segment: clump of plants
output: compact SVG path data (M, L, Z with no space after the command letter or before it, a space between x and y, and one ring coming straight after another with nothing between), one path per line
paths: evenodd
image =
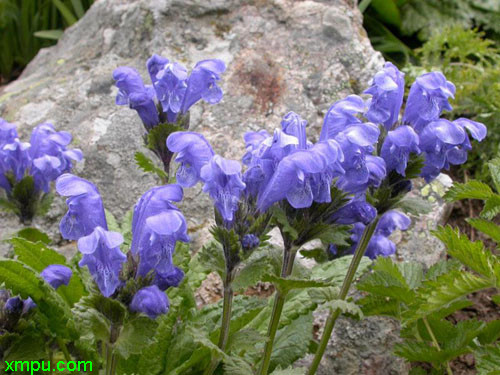
M155 174L162 184L144 193L130 213L118 220L107 214L95 184L67 172L56 179L56 191L67 198L68 209L59 226L63 238L77 241L78 255L69 263L42 242L34 243L22 238L11 239L16 259L0 260L0 280L9 293L34 301L33 319L44 324L43 358L89 359L107 374L223 374L260 375L315 374L340 313L362 318L361 308L347 296L353 283L374 259L394 254L395 246L388 237L395 229L407 229L411 220L400 210L418 213L423 204L407 197L415 178L422 177L429 183L450 166L464 163L471 148L471 138L481 142L487 134L484 124L461 117L451 122L440 115L452 109L449 102L456 88L440 71L423 74L413 82L406 102L404 74L389 62L375 75L366 92L368 100L354 94L333 104L326 114L318 142L313 143L307 136L307 120L290 111L271 135L265 130L247 132L244 137L246 153L241 161L224 158L201 133L189 131L189 108L202 99L213 105L222 100L222 91L217 84L226 67L220 59L197 62L190 75L183 66L155 54L146 64L153 85L145 85L137 70L120 66L113 74L118 88L117 103L136 110L144 126L146 145L157 155L162 167L140 154L136 158L141 169ZM190 250L187 221L176 205L183 199L183 190L195 187L199 182L213 204L214 224L210 230L212 238L199 249ZM195 292L210 272L217 272L223 283L223 298L219 303L197 306ZM319 343L313 340L313 310L324 308L330 312ZM261 281L273 283L275 293L270 299L243 295L243 291ZM297 254L327 260L309 269L297 262ZM293 362L309 353L315 354L309 369L293 368ZM269 243L269 230L278 228L283 244L281 248ZM323 245L314 251L304 251L302 246L316 239ZM9 342L1 342L3 352L13 353ZM60 275L56 287L50 272ZM24 339L23 332L14 331L20 341ZM171 171L173 161L178 165L175 175Z

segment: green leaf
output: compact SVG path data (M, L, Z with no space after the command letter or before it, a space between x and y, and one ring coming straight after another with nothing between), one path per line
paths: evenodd
M46 345L44 338L40 333L33 332L31 333L25 334L11 346L6 351L3 358L6 361L32 361L49 360Z
M491 197L493 193L491 189L488 185L478 181L472 180L466 183L456 183L444 194L444 199L451 202L457 201L465 199L474 199L485 200Z
M223 280L226 270L224 254L222 247L219 242L213 241L202 247L202 248L198 253L199 261L202 266L206 270L210 272L217 272Z
M16 260L0 260L0 283L4 283L6 288L11 289L14 294L18 294L24 299L31 297L36 304L39 310L47 319L49 329L55 334L63 338L75 335L74 324L69 306L55 290L42 279L36 271L20 262Z
M494 302L498 305L500 306L500 295L495 295L491 297L493 302Z
M265 275L262 281L270 282L274 284L276 288L280 290L283 294L287 294L289 291L297 289L313 288L324 287L328 287L332 284L323 280L306 280L290 278L284 278L272 275Z
M481 217L486 219L491 220L497 216L500 212L500 196L498 195L493 195L487 199L485 203L484 207L480 214Z
M478 230L487 235L492 239L498 244L500 244L500 228L493 222L478 218L470 218L466 220L471 226Z
M11 212L16 214L17 216L20 212L18 207L15 203L8 200L4 198L0 197L0 209L1 209L7 212Z
M476 362L476 367L478 371L478 375L500 375L500 345L491 345L484 348L481 348L475 352Z
M37 205L36 212L37 215L42 216L46 215L50 209L51 206L54 199L54 195L50 193L45 193L47 194L43 194L40 200Z
M105 216L109 231L117 232L121 232L121 230L120 226L117 221L114 215L109 210L105 209Z
M458 230L456 231L449 226L440 228L433 234L438 238L446 245L448 254L457 259L466 266L488 279L492 280L492 286L496 284L500 285L499 281L500 277L500 259L489 251L485 249L483 243L479 241L471 242L465 235L461 235Z
M115 344L115 347L118 353L125 359L134 354L140 354L142 350L153 342L155 337L152 333L155 332L157 325L156 321L148 317L139 315L126 322L122 329L118 339Z
M52 0L53 3L57 8L61 14L68 25L72 25L77 22L76 18L67 6L60 0Z
M496 342L500 337L500 320L492 320L494 321L487 322L478 337L481 344L483 345L492 344Z
M497 157L488 162L488 166L490 171L490 174L497 191L498 192L500 193L500 158L498 157Z
M441 260L436 263L429 268L425 275L425 280L435 280L439 276L447 272L455 269L456 270L460 269L462 266L458 260L454 259L449 259L447 260Z
M34 36L39 38L55 40L59 40L63 34L63 30L57 29L55 30L43 30L35 32L34 31Z
M136 163L140 169L141 169L145 172L150 173L152 173L158 176L162 181L166 180L167 176L166 172L162 169L156 166L154 162L151 159L141 152L136 152L134 156L135 158Z
M31 242L37 242L39 241L47 245L51 243L49 236L45 233L36 228L29 227L21 230L17 232L16 236L22 238Z
M311 249L307 250L307 249L300 250L300 254L305 258L309 259L313 259L318 263L324 263L328 261L327 251L323 248L313 248L315 249Z
M419 197L414 197L406 196L398 202L394 208L397 208L406 213L411 214L417 216L427 214L432 211L432 204L427 200L425 200Z
M18 260L24 263L35 270L40 272L50 265L57 264L68 266L66 258L54 250L49 248L41 242L34 243L23 238L14 238L9 241L13 246L14 251L17 256ZM86 292L82 281L78 273L73 272L72 276L68 285L62 285L57 289L57 293L61 295L69 304L71 306L77 302Z
M327 302L320 307L323 308L327 308L332 311L339 310L344 314L359 319L363 319L363 313L359 307L353 302L348 302L344 300L332 300Z
M289 222L285 212L283 209L277 206L273 206L270 210L272 212L273 218L277 223L278 227L280 228L282 232L288 235L289 239L293 241L297 240L299 235L297 231Z
M437 277L435 281L429 281L425 282L424 287L418 292L418 297L421 302L418 308L416 317L422 317L436 311L448 306L454 302L465 297L469 294L492 286L490 281L465 271L454 270Z
M401 16L399 10L397 6L393 0L371 0L371 6L378 14L380 18L384 23L395 26L400 29L401 25Z
M301 316L290 324L281 329L277 332L272 352L270 368L270 372L279 366L282 368L286 368L294 363L298 359L304 356L308 350L309 342L312 338L312 333L313 317L311 312L309 314Z
M242 267L236 275L232 284L233 290L237 292L242 291L249 287L257 284L258 282L263 280L265 276L270 274L274 271L269 261L269 258L265 252L254 252L246 261L242 262Z

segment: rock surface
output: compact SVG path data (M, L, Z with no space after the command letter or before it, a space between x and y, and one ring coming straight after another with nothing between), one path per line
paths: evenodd
M151 54L156 53L181 62L190 68L199 60L206 58L223 59L229 68L220 82L225 94L223 101L214 107L200 102L191 109L191 130L203 132L217 152L229 158L240 158L244 152L242 135L249 130L278 128L282 116L292 109L309 121L309 135L317 136L325 113L331 103L351 93L361 93L383 62L380 54L374 52L362 27L361 16L352 0L312 1L272 0L153 0L147 1L99 0L78 23L66 31L57 46L42 50L26 69L20 79L5 87L0 94L0 116L15 124L26 139L34 126L45 121L54 123L57 129L70 131L74 137L74 144L85 152L85 161L76 166L75 173L92 181L99 187L107 209L120 219L146 190L158 183L151 176L139 171L134 162L134 151L145 151L142 139L142 126L134 111L115 105L116 89L113 85L112 72L117 66L126 65L139 69L146 81L145 62ZM392 322L377 317L357 324L346 321L338 325L319 374L407 374L407 369L402 361L393 357L390 349L397 335L397 326ZM209 201L198 187L187 191L181 207L186 216L195 247L202 242L212 221ZM46 219L33 223L56 238L63 252L74 252L74 245L65 243L58 236L58 223L65 210L63 199L58 198ZM412 260L425 243L430 250L429 262L440 255L421 238L421 228L400 239L400 257ZM20 229L13 216L0 215L0 241ZM432 225L435 216L424 222ZM434 214L440 216L441 205ZM7 248L3 243L0 253Z
M228 67L221 84L225 94L222 102L214 106L199 102L191 111L191 130L203 132L217 152L229 158L240 158L244 152L242 136L248 130L279 127L282 116L292 109L309 121L309 134L318 135L323 115L331 103L351 93L360 93L366 86L371 76L383 63L380 54L373 51L362 25L361 16L353 1L233 0L99 0L77 24L67 30L56 46L40 51L18 80L5 87L0 94L0 116L16 124L24 137L40 122L50 121L59 129L70 131L74 137L74 143L84 151L85 159L74 172L94 182L100 190L106 207L118 218L122 217L145 191L156 183L152 177L138 170L134 162L134 151L145 151L142 139L142 125L134 110L115 105L114 98L117 91L113 85L112 72L118 66L125 65L137 68L148 81L144 62L155 52L191 67L200 59L217 58L224 60ZM211 217L208 200L199 187L186 191L186 198L181 206L189 222L190 233L197 244L206 236ZM35 223L54 237L58 235L57 223L65 208L60 198L46 221ZM11 216L0 216L0 241L19 229Z

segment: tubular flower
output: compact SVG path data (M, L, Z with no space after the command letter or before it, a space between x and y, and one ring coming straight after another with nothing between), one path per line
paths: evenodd
M86 180L70 174L64 174L57 179L56 184L56 190L60 195L70 197L65 201L68 207L68 211L60 222L60 231L64 239L73 240L77 240L82 237L91 234L97 226L107 230L107 226L104 208L100 195L95 185Z
M87 266L104 297L110 297L122 283L119 277L122 266L126 260L126 256L121 251L119 247L123 243L123 238L120 233L107 231L98 225L90 235L78 238L78 249L84 255L79 263L80 267Z
M398 117L403 101L405 83L404 80L404 74L399 71L392 63L387 62L382 70L375 74L371 87L364 92L366 94L371 94L372 98L367 104L368 110L365 114L366 118L371 122L378 124L383 124L386 129L390 130L397 121Z
M208 141L199 133L184 131L186 132L175 132L169 135L166 144L170 151L177 153L175 161L181 164L176 175L178 183L183 187L193 187L201 178L200 176L201 168L210 161L214 153Z
M241 172L241 164L236 161L223 158L216 154L201 170L200 176L204 182L203 191L208 194L214 202L215 206L225 221L229 223L233 221L235 212L238 208L238 203L242 192L246 186L242 179Z
M48 284L49 284L55 289L62 285L68 285L72 275L72 270L66 266L60 265L50 265L44 269L40 274Z
M438 119L443 110L451 111L452 108L448 101L449 97L454 98L455 90L455 86L451 82L446 80L445 76L440 72L430 72L422 75L418 77L411 87L407 101L403 119L403 124L410 124L418 134L427 124Z
M153 319L160 315L168 312L169 308L169 301L165 293L160 290L156 285L141 288L134 296L130 305L130 310L137 312L141 312Z
M415 131L409 126L401 126L392 131L389 131L381 150L381 156L385 161L388 172L394 170L401 175L405 176L406 167L411 153L418 154L420 153L419 144L419 138Z
M150 272L154 270L159 286L164 286L170 282L173 286L180 270L174 266L172 258L177 241L188 242L187 227L184 216L172 202L182 201L183 194L180 185L167 185L152 188L143 195L135 206L132 224L132 239L131 252L139 257L138 276L145 276Z

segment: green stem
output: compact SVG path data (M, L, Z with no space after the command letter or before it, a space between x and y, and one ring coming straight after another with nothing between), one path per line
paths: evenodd
M232 278L233 280L232 272L227 271L226 279L224 282L223 309L222 319L218 347L225 353L230 329L231 316L232 310L232 304L234 293L232 289ZM205 370L204 375L212 375L216 369L219 363L219 359L214 356L211 361L209 367Z
M106 370L105 375L114 375L116 371L117 359L116 355L114 352L114 344L117 340L120 332L121 327L116 325L112 323L110 330L110 337L109 342L106 343Z
M437 351L441 351L440 345L439 344L430 326L426 317L425 317L422 319L426 328ZM453 373L448 362L446 362L447 371L448 375L453 375Z
M63 353L64 355L64 357L67 362L71 361L71 357L65 343L62 339L58 338L57 337L57 342L59 347Z
M363 234L352 259L341 289L339 296L339 300L345 300L355 276L357 270L368 245L373 235L380 217L378 215L370 224L365 227ZM308 375L314 375L316 372L327 346L337 319L341 312L339 309L329 311L331 312L326 322L322 336L316 353L309 369Z
M269 369L272 350L280 319L286 297L286 293L282 293L278 290L277 290L274 301L273 309L267 335L267 339L264 350L264 354L261 367L259 373L261 375L267 375ZM281 277L286 278L291 274L296 253L296 249L292 248L290 245L285 243L283 263L281 273Z

